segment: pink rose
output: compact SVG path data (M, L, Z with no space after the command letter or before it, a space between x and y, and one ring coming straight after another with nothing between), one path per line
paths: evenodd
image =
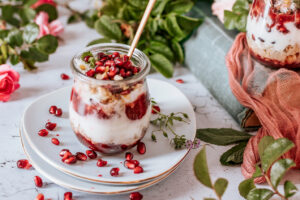
M35 23L40 26L39 27L40 31L38 37L39 38L46 35L50 34L54 36L57 36L64 31L64 30L63 26L61 22L57 20L55 20L50 23L49 22L49 17L47 13L42 11L36 16L35 21Z
M2 64L1 66L0 64L0 101L6 102L7 101L10 99L10 95L16 90L20 87L19 81L19 77L20 77L19 73L13 70L10 66L6 64Z
M39 0L30 7L34 9L36 8L43 4L49 4L55 7L56 7L56 3L52 0Z
M224 11L227 10L232 11L233 4L234 4L236 0L220 0L216 1L212 4L212 8L213 14L217 16L222 23L224 23Z

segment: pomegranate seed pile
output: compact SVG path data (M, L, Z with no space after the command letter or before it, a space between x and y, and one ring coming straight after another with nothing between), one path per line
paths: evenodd
M96 59L90 52L86 52L82 54L82 59L87 65L88 63L89 68L87 70L86 66L80 66L80 69L85 71L85 73L88 77L92 77L101 80L122 80L126 78L131 77L136 74L140 72L140 67L134 66L134 64L130 61L128 56L126 55L121 55L117 52L113 52L112 54L106 54L102 52L98 53Z

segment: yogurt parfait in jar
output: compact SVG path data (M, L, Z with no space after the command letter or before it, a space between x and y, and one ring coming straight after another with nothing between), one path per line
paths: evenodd
M69 115L72 128L79 140L86 146L94 150L107 154L112 154L121 152L134 146L143 138L149 125L151 113L151 109L146 76L149 72L150 68L150 61L144 53L136 49L131 59L125 54L129 51L129 46L121 44L110 44L104 44L96 45L85 49L74 57L71 64L74 76L74 82L70 102Z
M300 68L300 7L299 0L254 0L247 21L247 42L252 56L264 64L275 67L296 68Z

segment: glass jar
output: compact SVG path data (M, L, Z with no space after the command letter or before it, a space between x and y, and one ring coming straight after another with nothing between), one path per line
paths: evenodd
M139 73L131 77L121 80L100 80L86 76L79 68L82 64L81 55L85 52L89 51L95 56L101 52L108 54L115 52L126 55L129 50L129 46L122 44L105 43L89 47L80 52L72 59L71 66L74 76L74 82L70 101L69 116L72 128L80 142L94 150L107 154L112 154L124 151L136 145L144 136L149 125L151 113L150 99L147 85L146 76L149 72L151 65L149 59L144 53L137 49L135 50L131 60L135 66L139 66L141 69Z
M300 5L295 1L299 0L254 0L247 21L247 42L252 56L264 64L275 67L296 68L300 68Z

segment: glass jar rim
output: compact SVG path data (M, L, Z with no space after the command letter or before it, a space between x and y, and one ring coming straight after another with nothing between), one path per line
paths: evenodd
M142 66L138 66L141 67L141 71L135 75L131 77L123 79L124 80L101 80L89 77L82 73L77 66L79 64L75 62L79 60L80 60L83 53L89 51L94 55L97 53L105 51L114 51L126 53L129 51L130 47L129 45L117 43L100 43L102 44L98 44L90 46L85 48L79 52L72 58L71 63L71 67L73 74L77 76L82 80L90 82L97 84L110 84L110 85L126 83L126 84L136 82L140 80L145 78L148 73L149 73L151 65L149 58L140 50L136 48L134 52L133 51L132 59L141 61L142 62Z

